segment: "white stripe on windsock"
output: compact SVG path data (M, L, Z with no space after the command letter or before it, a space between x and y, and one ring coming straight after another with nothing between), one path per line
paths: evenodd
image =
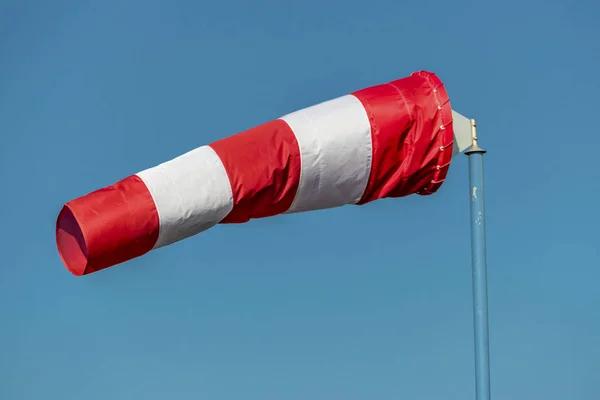
M291 113L281 118L290 126L298 142L301 156L301 171L298 191L288 213L329 208L356 203L360 200L367 185L371 168L372 147L371 138L371 127L365 109L355 96L348 95Z
M145 183L156 205L160 223L158 240L153 248L157 248L168 245L208 229L220 222L233 208L232 192L227 173L220 159L210 146L201 146L174 159L143 171L137 174Z

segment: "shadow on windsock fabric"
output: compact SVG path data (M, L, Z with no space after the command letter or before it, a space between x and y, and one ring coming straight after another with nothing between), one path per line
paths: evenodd
M116 183L66 203L57 218L56 237L59 254L67 269L75 275L84 275L110 267L199 233L221 223L244 223L252 219L342 206L349 204L361 205L378 199L416 194L428 195L436 192L445 179L453 154L453 114L447 93L440 79L433 73L420 71L398 80L371 87L306 108L210 144L199 147L174 159L125 178Z

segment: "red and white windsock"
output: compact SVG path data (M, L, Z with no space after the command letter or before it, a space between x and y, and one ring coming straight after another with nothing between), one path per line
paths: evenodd
M448 95L440 79L433 73L421 71L399 80L371 87L300 110L251 129L195 149L172 160L130 176L114 184L66 203L57 218L56 237L59 255L70 273L84 275L110 267L209 229L219 223L244 223L251 219L341 206L351 204L359 205L386 197L400 197L412 194L428 195L436 192L445 179L452 157L470 145L469 121L451 109Z

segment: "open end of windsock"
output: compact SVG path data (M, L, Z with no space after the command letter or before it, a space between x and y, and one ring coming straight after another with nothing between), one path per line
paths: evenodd
M83 275L88 263L88 252L84 237L79 223L67 205L61 211L57 219L56 232L56 238L59 254L64 264L69 271L75 275Z

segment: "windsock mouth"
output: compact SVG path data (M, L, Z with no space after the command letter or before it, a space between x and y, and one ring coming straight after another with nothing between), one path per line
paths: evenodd
M58 216L56 224L56 241L59 254L64 264L69 271L76 276L80 276L84 274L88 263L88 250L82 230L78 221L67 204L62 209Z

